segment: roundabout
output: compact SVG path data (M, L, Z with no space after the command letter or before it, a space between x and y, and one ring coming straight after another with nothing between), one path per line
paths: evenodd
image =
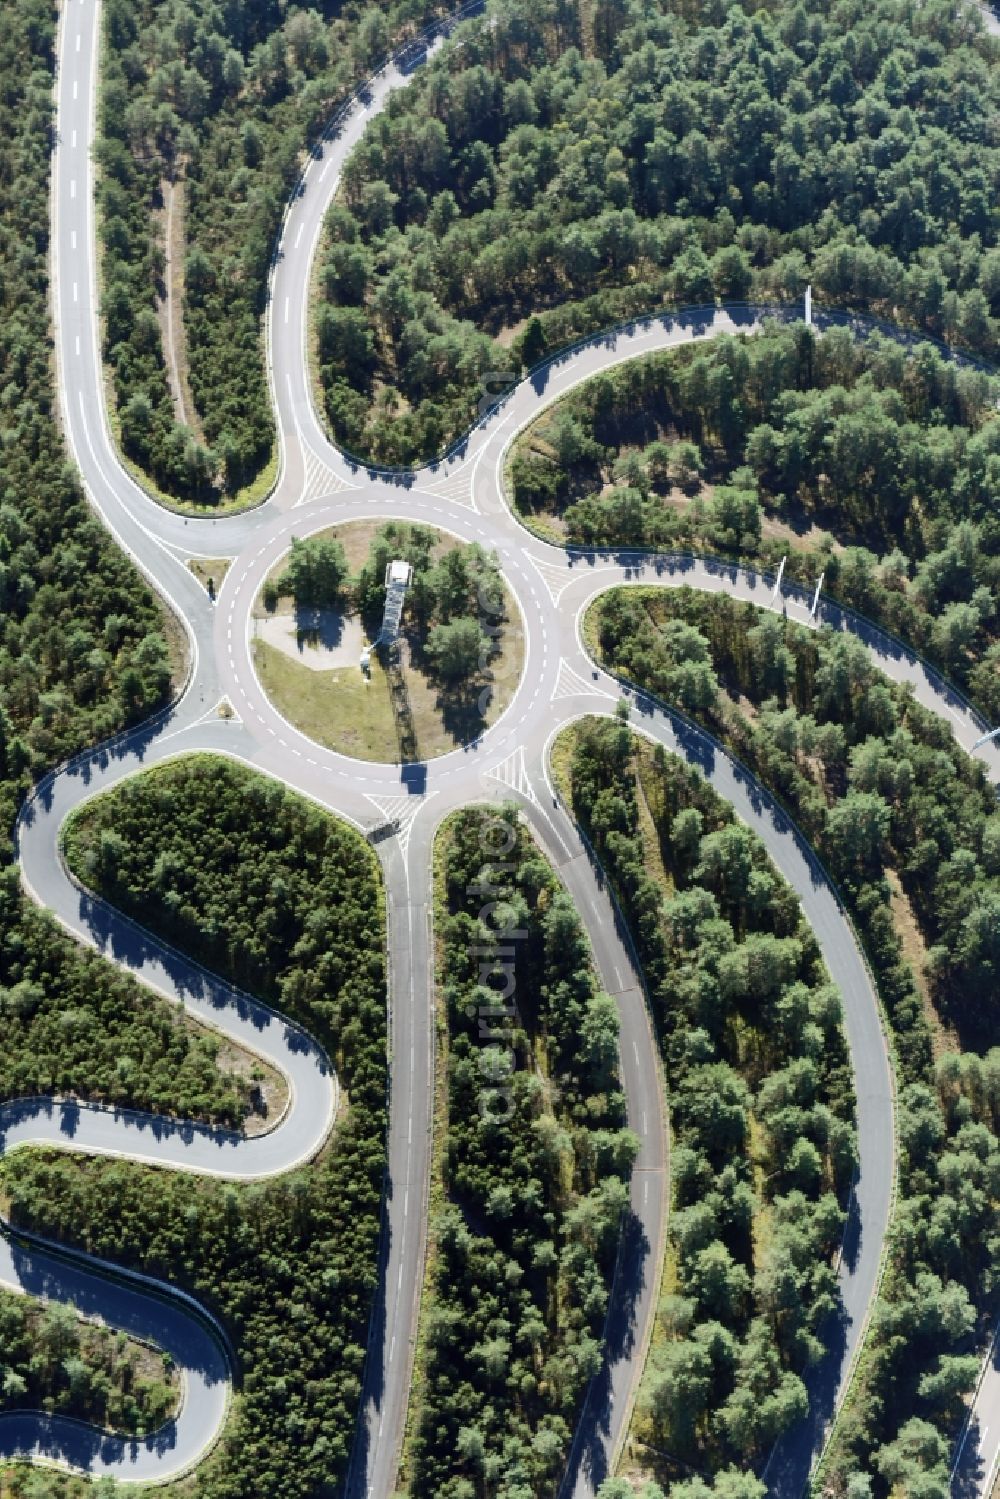
M322 538L344 546L349 571L332 606L318 611L299 605L290 589L277 598L290 552L284 549L274 559L274 541L258 554L230 607L233 619L247 615L251 633L246 668L254 673L252 685L235 684L233 705L266 698L283 722L322 747L366 762L418 762L462 749L493 727L509 709L523 680L526 633L520 591L527 588L528 577L499 569L469 532L422 523L417 505L407 516L352 517L349 505L334 507L344 518L331 527L279 529L285 548L291 535L297 544ZM372 649L382 623L379 578L395 550L416 558L412 579L406 590L399 636ZM474 623L478 638L469 661L458 677L434 666L433 630L447 626L445 617ZM457 560L454 574L442 573L449 557ZM416 519L415 536L406 535Z
M424 1255L433 1105L434 1001L430 926L432 838L444 815L473 801L516 802L567 887L585 924L603 986L619 1002L622 1078L639 1153L631 1184L631 1220L612 1293L604 1363L587 1396L562 1493L589 1497L612 1470L626 1432L656 1309L668 1204L668 1126L656 1051L641 981L603 880L548 776L548 748L559 729L587 714L613 714L624 702L638 731L692 762L757 835L797 895L842 998L855 1082L860 1163L838 1275L844 1335L809 1374L810 1412L775 1448L766 1473L771 1492L792 1498L802 1491L853 1370L879 1285L895 1182L894 1078L874 984L838 897L805 842L768 793L703 732L597 667L580 640L583 614L598 594L615 585L689 586L742 599L815 626L809 598L728 564L631 552L567 552L532 537L511 515L501 481L506 448L526 423L580 380L639 354L727 332L757 332L767 316L798 317L786 308L711 308L652 318L587 342L524 380L441 462L414 475L369 472L328 443L311 398L306 326L311 263L345 157L407 72L391 63L380 71L310 161L288 210L275 263L268 323L269 362L281 451L279 482L268 502L252 512L214 520L189 519L160 508L121 468L108 428L98 334L92 167L100 6L71 2L62 14L53 190L53 289L60 390L67 441L96 510L186 627L192 651L188 684L177 702L143 727L62 767L39 786L18 819L17 849L24 886L80 939L100 947L146 982L188 1005L199 994L212 1025L247 1042L290 1080L291 1105L281 1124L266 1137L245 1140L100 1110L79 1110L72 1131L58 1102L0 1110L3 1150L31 1143L107 1153L244 1179L290 1170L322 1147L336 1112L336 1083L318 1048L98 903L82 899L59 857L59 827L76 806L150 765L196 750L228 755L280 780L374 836L385 879L390 970L391 1109L381 1265L348 1493L383 1499L393 1492L406 1415ZM389 519L427 525L495 554L524 626L524 667L509 703L468 744L404 764L351 758L295 729L263 692L252 655L254 602L293 540L352 523ZM169 1429L141 1442L96 1441L90 1429L23 1416L0 1418L0 1456L27 1456L125 1480L159 1482L193 1468L218 1436L226 1416L231 1364L217 1333L181 1296L108 1279L105 1267L3 1238L0 1281L101 1311L113 1325L141 1327L173 1349L187 1380L182 1408ZM958 744L971 752L984 727L965 701L924 664L867 622L825 603L821 622L859 636L882 671L948 720ZM186 564L203 557L233 558L214 602ZM994 744L977 751L994 781L1000 781L1000 753Z

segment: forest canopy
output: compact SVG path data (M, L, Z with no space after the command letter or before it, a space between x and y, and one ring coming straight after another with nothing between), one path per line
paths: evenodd
M844 1208L856 1160L853 1093L839 1000L793 893L773 868L759 839L740 823L698 772L631 733L626 724L586 720L565 733L554 754L566 757L569 800L611 880L639 952L661 1048L671 1121L671 1212L657 1321L632 1431L645 1450L671 1456L660 1475L755 1468L778 1437L806 1413L808 1399L802 1375L823 1353L827 1321L838 1305L834 1260L845 1219Z
M977 1342L991 1325L999 1252L994 1190L1000 1165L1000 1048L996 1048L997 970L1000 963L1000 826L995 791L981 766L958 749L947 724L878 672L864 646L849 635L804 629L761 609L689 590L614 590L595 606L593 621L608 663L667 701L676 704L690 662L700 662L702 690L683 707L734 752L786 806L829 865L864 943L892 1029L899 1090L900 1192L885 1281L863 1370L839 1424L825 1472L842 1485L853 1475L875 1477L878 1496L890 1493L894 1479L916 1479L927 1499L948 1499L950 1450L966 1411L964 1397L978 1370Z
M436 840L439 1034L442 1044L439 1114L447 1133L438 1143L441 1207L433 1226L419 1399L410 1455L413 1494L428 1499L462 1499L487 1478L498 1494L556 1494L585 1390L601 1363L603 1323L637 1139L624 1125L624 1100L618 1074L618 1015L614 1000L599 989L583 927L570 899L514 809L468 808L448 819Z
M342 5L336 0L321 0L307 8L270 0L243 5L225 0L106 0L98 147L105 358L110 368L123 451L160 490L176 500L213 505L243 493L253 499L271 472L275 435L265 368L262 329L270 267L281 218L307 148L317 139L337 107L398 39L427 23L436 7L426 0ZM188 364L181 374L183 409L179 414L166 363L166 199L172 193L183 203L183 249L174 256L175 323L182 324Z
M1000 148L991 123L1000 104L1000 73L974 10L941 0L918 7L892 0L779 0L765 10L728 0L699 4L609 0L591 11L556 0L501 0L491 5L489 24L463 27L463 43L433 60L372 124L345 167L342 195L330 213L316 328L322 392L335 439L365 458L399 465L432 458L469 426L488 381L641 311L748 297L796 302L810 281L822 301L869 310L988 355L996 346L1000 308Z
M276 1180L245 1185L50 1152L19 1152L2 1163L13 1220L184 1288L222 1319L239 1357L239 1390L221 1442L193 1478L198 1499L226 1499L253 1491L307 1497L344 1472L355 1433L370 1312L376 1281L385 1151L387 1064L384 898L376 858L359 833L287 789L241 766L210 756L191 756L151 770L86 805L71 828L66 851L78 876L149 928L234 983L250 989L313 1034L335 1064L345 1100L331 1140L315 1163Z
M515 443L507 472L513 499L522 516L558 540L593 546L638 546L723 555L775 572L786 556L785 577L811 587L822 573L825 591L882 624L923 653L971 694L992 722L1000 716L1000 526L995 505L1000 488L1000 381L950 361L926 343L909 352L884 337L861 343L844 328L814 336L804 328L771 327L760 335L728 338L634 360L588 381L541 415Z

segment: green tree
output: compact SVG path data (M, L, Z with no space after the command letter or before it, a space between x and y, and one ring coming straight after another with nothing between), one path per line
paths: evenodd
M488 652L488 642L478 622L474 619L461 617L447 623L433 626L427 636L424 651L433 671L445 682L454 684L471 679L480 670Z

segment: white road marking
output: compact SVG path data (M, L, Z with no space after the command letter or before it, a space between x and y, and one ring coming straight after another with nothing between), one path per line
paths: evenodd
M71 199L75 199L76 195L76 189L77 185L75 179L71 179L70 186L70 195Z
M305 226L304 222L299 225L294 245L294 249L298 250L301 241Z
M284 319L286 326L289 322L290 304L290 298L286 296L284 307Z
M349 775L348 772L338 768L333 768L332 773L340 782L347 781L351 781L354 785L367 784L380 784L377 775L371 778L360 776L355 773ZM366 501L371 504L378 503L380 493L384 496L385 490L378 491L374 484L371 488L371 493L365 496ZM560 388L576 382L572 380L569 374L564 378L557 377L553 383ZM641 330L636 336L643 337L652 336L656 330L653 325L649 325ZM512 729L510 723L506 726L511 738L514 735L518 726L524 721L523 716ZM331 767L335 766L334 760L330 760L325 763L326 774L331 774ZM531 696L531 704L535 703L539 694L539 690L537 686ZM649 1190L648 1178L644 1187L644 1200L648 1200ZM304 230L304 225L300 225L296 242L296 248ZM408 1121L408 1126L410 1138L412 1139L412 1132L413 1122L411 1117ZM316 765L320 763L311 757L307 757L309 765ZM410 1059L411 1075L413 1071L414 1055L411 1047L411 1057ZM329 160L324 165L322 174L325 178L329 165ZM537 605L538 599L533 588L531 591L532 597ZM274 736L276 730L267 725L269 733ZM447 512L438 508L435 513L442 514L446 514ZM80 39L78 35L76 42L78 51L80 48ZM301 758L301 751L295 748L294 753ZM476 528L481 536L486 534L481 528ZM288 304L286 299L286 322L288 319ZM78 353L79 351L80 341L78 336L76 342ZM547 650L543 649L543 658L547 659ZM76 98L76 85L74 81L73 92ZM958 714L954 714L954 710L949 709L955 718L958 718ZM644 1130L645 1129L646 1117L643 1113ZM258 713L257 716L263 724L264 720ZM380 1434L382 1429L382 1424L380 1420L379 1429ZM75 182L73 185L73 194L75 197ZM395 1335L392 1344L393 1350L395 1345ZM400 1276L402 1273L402 1263L400 1266ZM636 1048L637 1060L638 1058L638 1048ZM86 3L86 0L81 0L81 3ZM307 390L307 402L308 400L308 388ZM985 1431L983 1435L985 1438Z

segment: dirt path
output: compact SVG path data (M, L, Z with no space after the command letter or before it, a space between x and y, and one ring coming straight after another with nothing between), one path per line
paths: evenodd
M182 183L164 179L161 185L163 204L164 285L165 295L158 305L169 384L177 422L190 428L200 442L204 441L187 380L186 342L183 323L184 194Z

